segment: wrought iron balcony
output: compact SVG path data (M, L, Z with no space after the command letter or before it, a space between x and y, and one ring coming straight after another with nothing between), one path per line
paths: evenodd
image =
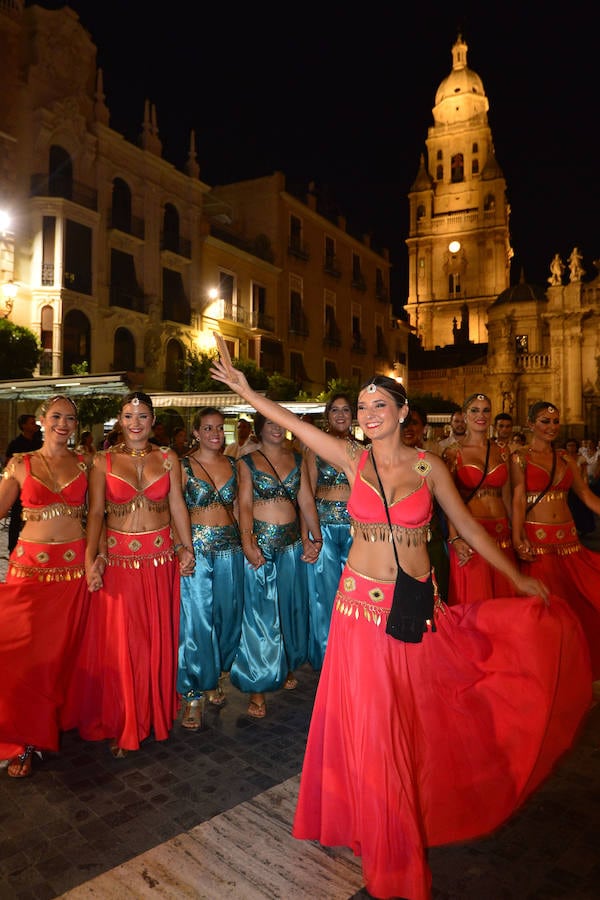
M250 327L253 329L257 329L267 331L273 333L275 330L274 321L274 317L262 312L250 312Z
M323 339L323 345L331 347L340 347L342 344L342 340L341 331L335 323L330 323L326 329Z
M342 274L336 255L331 256L325 256L323 267L324 272L336 278L340 278Z
M295 238L290 237L288 248L288 254L305 261L309 259L310 254L308 245Z
M363 292L366 292L367 288L366 282L363 275L359 273L354 273L352 277L351 283L352 287Z
M354 334L352 338L352 343L351 348L352 352L358 354L365 355L367 352L366 340L362 336L358 334Z
M300 335L305 337L309 335L308 320L303 310L296 310L291 314L289 328L290 334Z

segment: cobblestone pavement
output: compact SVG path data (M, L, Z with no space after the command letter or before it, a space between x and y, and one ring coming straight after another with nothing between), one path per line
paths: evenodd
M202 823L210 823L226 811L240 808L299 774L318 675L307 666L298 671L299 687L294 691L281 691L270 697L268 717L251 721L245 714L247 699L223 679L228 702L222 710L209 709L204 730L189 734L176 723L168 742L145 741L140 751L122 760L113 759L104 743L84 743L73 733L64 734L60 753L47 755L35 768L34 777L18 782L0 771L0 900L51 900L81 886L75 896L113 899L150 897L223 899L235 896L230 886L226 892L204 893L200 882L191 889L163 889L143 872L148 884L143 891L133 887L115 892L102 887L102 879L90 881L147 852L159 853L165 842L182 839ZM593 707L580 739L551 777L510 821L487 838L431 850L428 858L433 872L433 900L597 900L600 874L600 705ZM332 893L314 885L303 894L307 900L356 900L368 897L364 890ZM235 897L289 900L291 892L260 891L248 885L238 884ZM165 874L176 884L189 863L185 854L173 858L172 871ZM232 841L218 847L218 855L231 862L236 852ZM0 529L0 565L6 566L6 532Z

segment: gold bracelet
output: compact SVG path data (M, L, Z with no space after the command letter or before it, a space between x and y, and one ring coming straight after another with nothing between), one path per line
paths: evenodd
M98 552L96 557L101 559L106 563L104 564L108 564L109 560L107 554L103 552Z

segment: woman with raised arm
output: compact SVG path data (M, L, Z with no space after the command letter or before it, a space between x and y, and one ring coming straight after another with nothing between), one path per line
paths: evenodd
M53 397L43 404L40 420L44 431L44 446L37 451L15 454L4 470L0 486L0 517L4 516L17 498L21 498L24 524L16 546L10 555L6 583L0 586L0 759L8 759L8 775L16 779L31 775L33 752L58 751L60 730L72 726L64 721L64 707L73 665L87 616L89 597L84 568L85 541L83 523L86 509L88 457L69 449L68 444L77 427L77 410L72 399L62 395ZM100 583L98 570L89 574L93 583Z
M402 897L423 900L430 896L431 875L426 862L426 847L481 835L503 822L550 771L558 757L570 746L591 700L589 660L580 626L566 604L557 598L547 605L548 589L536 579L524 578L465 507L441 458L401 443L400 424L409 411L403 387L385 376L375 376L359 393L357 418L372 447L362 452L306 423L296 423L294 415L251 389L242 373L233 368L221 341L221 360L214 363L211 374L283 428L295 428L304 443L347 475L352 490L348 505L355 535L338 590L310 728L293 831L295 837L351 847L361 859L368 892L378 898ZM473 547L510 578L518 591L529 596L448 607L438 602L434 612L427 542L433 495ZM406 586L390 616L397 575ZM399 640L386 631L403 625Z
M553 443L559 435L560 417L558 408L552 403L540 401L531 406L527 421L533 433L528 448L514 452L510 460L513 486L513 515L512 524L514 545L523 572L544 579L554 592L564 598L579 617L589 644L594 679L600 678L600 554L589 550L581 544L568 502L570 488L588 509L600 515L600 497L596 496L582 477L577 462L564 450L554 450Z
M249 694L248 716L262 719L266 714L265 693L282 688L292 691L298 683L293 671L307 660L308 634L308 593L306 563L313 563L318 557L322 544L319 522L305 463L301 455L290 449L284 428L257 412L254 421L254 431L260 442L259 449L243 455L238 461L240 529L245 557L244 598L241 639L230 673L231 684ZM303 517L308 532L301 536L300 513Z
M154 418L152 399L138 390L122 398L118 422L123 440L112 448L95 454L90 474L86 558L86 572L92 589L98 565L102 572L102 586L94 596L78 669L80 716L77 724L82 738L89 740L109 739L111 752L117 759L136 749L152 730L156 740L166 740L177 714L176 682L180 604L180 575L192 575L195 565L189 516L182 493L180 462L173 450L150 442ZM181 543L173 546L171 522L176 529ZM101 543L106 525L106 553Z
M184 495L191 519L192 538L196 559L195 573L181 582L181 607L177 688L183 700L182 727L196 731L201 725L203 699L216 708L223 707L226 697L219 684L220 674L230 670L240 637L243 602L244 559L236 515L237 511L238 478L235 460L223 454L224 432L224 416L217 408L205 407L196 414L193 424L194 445L188 456L181 459Z
M323 543L317 561L308 568L309 614L309 631L308 660L314 669L321 669L328 638L332 609L339 580L346 562L352 539L350 532L350 518L346 508L350 490L345 472L334 468L327 461L308 448L305 456L319 518ZM343 441L351 442L358 449L360 445L354 440L351 430L353 417L352 402L346 393L335 393L328 400L325 409L326 428L328 433Z
M489 434L492 418L491 400L483 393L473 393L464 401L463 408L467 428L462 444L449 447L442 454L464 503L501 550L516 564L516 559L512 546L510 525L511 497L507 448L490 439ZM450 605L488 598L513 596L514 590L510 578L490 565L485 558L473 550L454 523L449 521L450 571L448 601Z

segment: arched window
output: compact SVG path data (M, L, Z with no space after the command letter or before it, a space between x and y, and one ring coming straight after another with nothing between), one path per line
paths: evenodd
M177 210L173 204L167 203L164 208L163 225L163 241L162 243L163 249L170 250L177 253L179 252L179 234L180 230L179 215Z
M495 208L495 197L492 193L485 196L484 205L484 211L493 211Z
M443 158L443 154L441 149L438 149L437 154L437 160L442 160Z
M426 213L425 206L421 203L417 208L417 220L423 219L425 217Z
M462 182L464 179L464 159L462 153L458 153L453 156L451 162L451 182L454 183Z
M127 183L122 178L116 178L113 182L111 219L111 226L127 233L131 233L131 225L132 221L131 210L131 192Z
M436 173L436 177L438 181L442 181L443 179L443 165L438 165L437 168Z
M40 362L40 375L53 375L53 338L54 312L52 306L47 305L42 308L41 313L40 341L42 349L42 354Z
M73 173L72 162L69 154L61 147L57 145L51 145L49 153L49 167L48 190L49 195L55 197L60 197L66 199L72 199L73 177Z
M166 362L165 385L166 390L171 391L181 391L183 384L183 376L182 369L184 358L183 350L180 343L176 339L171 339L168 343L166 349Z
M472 153L478 153L478 144L477 142L473 142L472 147Z
M88 371L92 372L91 345L91 330L90 323L86 315L78 310L71 310L64 316L63 333L63 358L62 375L73 375L72 365L79 365L84 362L88 362Z
M119 327L115 332L114 338L113 357L113 367L114 371L135 371L135 341L132 334L127 328Z

